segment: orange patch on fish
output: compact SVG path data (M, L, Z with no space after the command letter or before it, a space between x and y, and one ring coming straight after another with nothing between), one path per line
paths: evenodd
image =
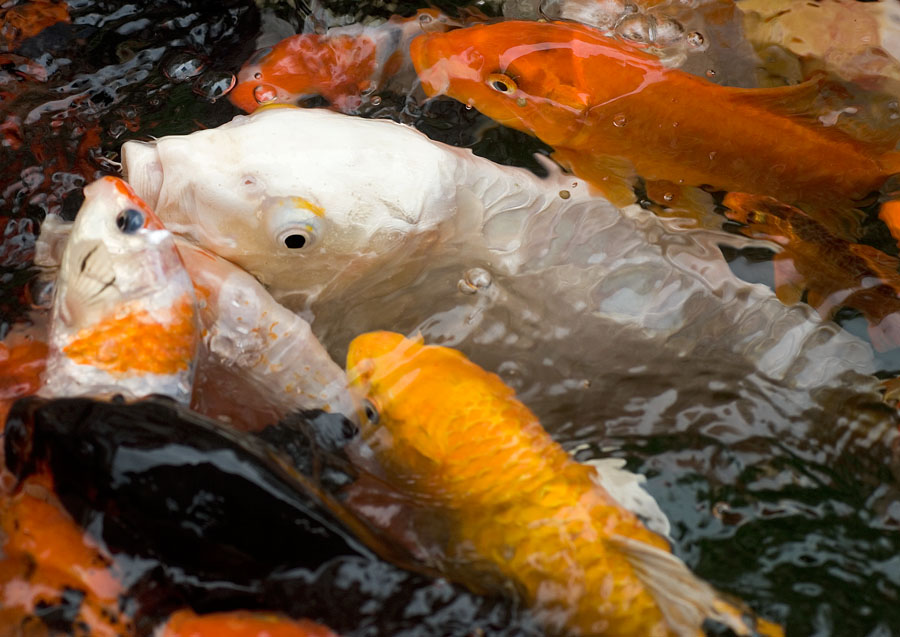
M189 369L195 354L197 340L194 307L194 301L187 295L173 304L166 322L161 322L159 316L139 307L134 307L126 314L109 317L90 327L80 330L71 342L63 348L64 354L75 363L92 366L114 374L128 376L146 373L163 374L175 374Z
M162 629L160 637L338 637L336 633L325 627L308 620L295 620L273 613L239 611L214 613L206 615L198 615L189 610L182 610L173 614Z

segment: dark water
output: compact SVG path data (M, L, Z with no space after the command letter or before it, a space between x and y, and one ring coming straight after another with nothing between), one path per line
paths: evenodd
M779 403L776 389L756 397L757 411L739 416L753 426L748 435L729 437L718 430L715 416L691 411L689 395L665 407L667 431L642 432L637 418L624 414L589 432L559 430L570 443L588 442L590 456L611 448L649 478L648 487L671 520L674 549L702 577L771 618L784 623L790 636L900 636L900 480L897 453L881 442L877 433L896 426L896 415L887 407L835 390L816 405L842 405L839 411L802 412ZM81 202L80 187L102 174L117 174L118 147L126 140L188 132L226 122L238 112L222 95L235 71L251 53L262 23L256 5L240 1L131 3L74 0L68 3L72 22L54 25L0 56L0 318L4 329L25 315L35 233L46 213L73 216ZM250 587L232 582L228 595L219 590L136 591L134 599L157 600L144 608L144 628L182 602L206 611L242 604L317 618L350 635L467 635L479 628L491 636L534 632L524 613L504 601L481 599L443 581L404 571L381 560L351 537L333 558L310 566L296 546ZM367 114L409 120L435 139L475 149L497 161L539 168L530 155L549 150L531 138L495 126L474 111L443 99L411 112L398 97L385 94L381 109ZM772 271L766 254L755 252L728 255L738 272L750 280L766 282ZM384 16L388 10L346 0L332 4L338 12ZM274 13L298 28L304 13L280 4ZM175 557L147 545L163 571L175 569ZM265 533L254 535L261 552L241 547L250 560L275 559L263 550ZM153 488L182 483L183 476L160 474ZM886 373L900 369L895 352L879 359ZM99 504L81 504L79 519L86 521ZM844 314L846 328L856 332L855 316ZM397 10L409 14L418 3L402 3ZM173 582L164 577L152 581L157 589ZM136 524L122 513L122 528ZM884 237L873 237L871 244L886 245ZM764 435L764 431L792 432L782 436Z

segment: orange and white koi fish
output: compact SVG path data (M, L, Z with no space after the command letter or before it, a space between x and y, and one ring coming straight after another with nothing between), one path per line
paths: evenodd
M200 335L196 299L191 281L176 248L174 237L151 210L121 178L105 177L85 187L85 200L79 211L62 254L50 321L49 350L41 394L49 397L62 396L121 394L131 398L160 393L187 403L190 398Z
M900 152L877 152L873 147L805 115L809 111L820 89L818 81L772 89L744 89L720 86L678 70L665 68L656 57L580 24L511 21L419 36L411 44L411 57L428 95L446 94L474 107L506 126L532 133L555 149L555 158L619 204L635 199L630 187L635 174L647 180L669 182L673 188L704 185L719 190L768 195L793 204L825 210L848 207L880 187L888 176L900 170Z
M317 96L327 99L335 110L354 114L371 94L393 80L411 85L415 80L415 72L408 57L409 42L424 32L441 32L460 23L433 9L422 9L410 18L393 17L383 24L368 26L357 24L329 29L326 34L304 33L288 37L272 47L258 51L239 71L237 84L228 97L234 105L250 113L261 105L275 103L297 104L302 99Z
M444 554L437 565L450 576L482 590L494 576L514 585L550 634L635 636L700 635L702 622L709 618L725 623L738 634L782 635L781 628L760 619L754 626L745 624L741 610L723 601L713 589L696 578L670 551L667 541L644 527L636 516L619 505L596 481L593 468L576 462L547 434L533 414L497 376L483 370L454 349L432 346L387 331L360 335L350 345L347 360L348 375L371 403L361 433L385 468L389 481L399 490L411 490L443 515Z

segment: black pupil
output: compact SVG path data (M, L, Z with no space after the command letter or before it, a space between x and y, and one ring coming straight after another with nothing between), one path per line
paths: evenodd
M497 90L501 92L509 92L509 86L504 82L496 79L493 83L493 87Z
M287 248L294 249L302 248L306 245L307 239L303 234L293 234L288 236L284 238L284 243Z
M116 219L116 224L120 231L127 234L132 234L144 226L144 217L143 213L135 209L126 209L119 214Z
M364 405L366 418L372 423L377 424L379 417L377 410L374 407L370 401L366 400Z

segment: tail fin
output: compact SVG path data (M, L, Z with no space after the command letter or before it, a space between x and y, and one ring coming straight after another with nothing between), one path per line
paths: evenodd
M641 542L620 536L610 539L624 555L641 581L652 594L673 631L682 636L702 636L701 627L707 618L720 622L740 636L753 637L783 637L784 633L781 627L773 623L753 617L750 611L724 599L709 585L697 578L680 559L668 552Z

